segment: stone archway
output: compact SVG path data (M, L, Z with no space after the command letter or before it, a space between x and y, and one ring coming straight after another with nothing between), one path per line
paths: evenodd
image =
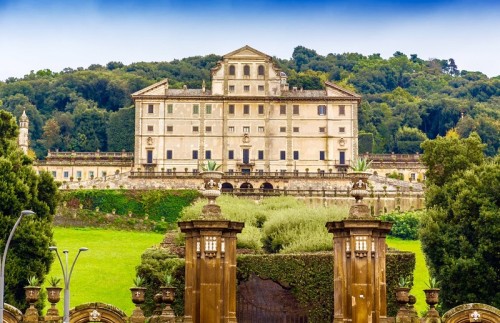
M20 310L9 304L5 303L4 304L4 314L3 321L7 323L17 323L22 321L23 319L23 314Z
M476 303L471 303L458 306L452 309L445 313L442 317L442 323L467 323L472 322L491 323L495 323L500 322L500 310L492 306L484 304Z
M226 183L222 183L221 188L221 190L224 194L224 192L228 193L226 192L232 192L234 187L233 186L231 183L225 182Z
M268 191L272 191L274 188L272 184L268 182L265 182L260 185L260 189L265 192Z
M241 192L246 193L253 192L253 186L252 184L248 182L245 182L241 184L240 187Z
M70 311L70 323L82 323L93 322L98 321L108 323L127 323L128 321L127 315L121 310L114 306L109 304L100 303L89 303L80 305L76 307Z

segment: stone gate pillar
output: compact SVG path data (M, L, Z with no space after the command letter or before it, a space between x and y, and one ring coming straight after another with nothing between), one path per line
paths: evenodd
M191 323L202 323L237 322L236 315L236 234L241 232L244 226L243 222L235 222L223 219L219 206L215 204L215 199L220 193L220 180L222 173L216 172L204 172L205 190L201 193L209 199L209 204L204 206L201 219L177 223L185 235L185 311L184 322Z
M386 244L385 240L386 234L390 231L392 224L388 222L384 222L372 217L368 206L362 203L362 198L368 194L367 187L368 174L355 177L351 193L356 199L356 203L350 208L349 217L343 221L331 222L326 223L329 232L333 233L334 261L334 323L348 322L359 323L385 323L387 319L386 288Z

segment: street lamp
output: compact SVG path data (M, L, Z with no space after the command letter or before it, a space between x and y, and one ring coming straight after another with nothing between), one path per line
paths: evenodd
M26 215L31 215L36 214L30 210L23 210L20 215L16 222L11 230L10 234L5 245L4 251L2 255L1 265L0 270L0 323L3 323L4 311L4 286L5 282L4 278L6 257L10 242L16 229L18 226L22 218Z
M64 314L63 323L69 323L69 318L70 296L70 281L73 270L74 267L79 255L82 251L86 251L89 249L85 247L80 247L78 253L76 256L68 273L68 250L62 250L65 255L65 266L64 266L56 246L50 246L49 249L51 251L55 251L56 255L59 260L63 274L65 287L64 288Z

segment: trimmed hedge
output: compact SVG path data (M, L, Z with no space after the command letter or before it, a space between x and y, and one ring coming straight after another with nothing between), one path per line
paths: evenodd
M239 255L237 259L237 276L239 282L245 281L253 274L266 279L270 279L284 286L289 287L302 307L308 310L310 322L332 322L333 318L333 253L321 253L285 254L251 255ZM144 309L149 316L154 308L152 296L159 291L160 283L159 279L165 269L175 266L177 293L174 309L177 315L182 315L183 311L182 306L184 287L184 259L176 258L161 249L149 249L142 255L142 262L137 268L137 273L146 279L148 289L147 298ZM412 274L415 267L415 254L407 252L391 251L387 254L386 278L387 286L388 316L395 316L398 308L395 298L395 291L399 277L408 276L413 280Z
M75 190L71 191L62 192L62 201L65 202L67 207L74 208L78 208L81 204L83 209L94 210L98 207L100 211L110 213L114 210L117 215L126 215L130 212L136 216L144 216L148 214L149 218L153 220L159 221L163 218L167 222L176 222L180 213L183 208L189 205L200 196L199 192L194 190L147 190L143 191L123 190Z
M392 222L393 225L389 234L391 236L400 238L406 240L419 240L419 229L422 216L425 213L422 211L413 211L415 212L398 213L394 213L382 215L380 220Z

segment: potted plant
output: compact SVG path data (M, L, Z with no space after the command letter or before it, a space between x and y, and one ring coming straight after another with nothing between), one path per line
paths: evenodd
M60 287L59 286L61 279L57 277L51 276L53 277L50 277L48 282L50 287L46 287L48 300L51 304L51 308L47 311L47 316L54 317L58 317L59 313L56 307L56 305L60 300L60 295L62 288Z
M37 277L35 275L28 277L28 286L24 287L25 290L26 300L30 305L31 306L36 302L38 301L39 297L39 293L41 288L40 286L40 282Z
M173 267L170 271L166 271L164 275L162 280L163 284L160 288L162 296L162 301L166 304L162 312L161 316L165 318L175 318L175 315L171 307L175 297L175 287L173 286L174 280L171 272L175 269Z
M368 177L372 174L368 170L370 169L372 161L370 161L366 158L361 157L356 159L352 161L350 166L353 172L353 182L351 194L356 200L358 202L368 195L367 186L368 188Z
M208 160L206 164L202 166L202 170L201 174L204 181L204 186L205 190L202 194L209 199L209 204L215 204L215 198L220 195L220 181L222 177L223 173L217 170L223 165L218 165L214 160Z
M409 289L410 281L410 277L403 277L403 276L399 278L398 282L398 286L396 289L396 298L397 302L401 305L401 308L404 308L409 301L409 295L410 287Z
M426 302L430 307L430 311L434 310L435 311L434 307L439 301L439 294L440 288L438 288L439 283L436 281L435 277L431 277L426 285L429 288L424 290L424 291L426 298Z
M133 286L130 290L132 294L132 302L138 306L144 303L145 299L145 295L146 289L143 285L144 285L145 281L143 277L139 275L137 275L133 280Z

